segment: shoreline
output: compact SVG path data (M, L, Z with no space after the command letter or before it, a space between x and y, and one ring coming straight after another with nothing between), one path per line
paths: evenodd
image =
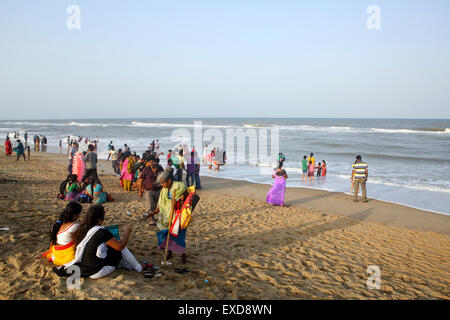
M385 200L375 197L370 197L370 185L368 191L368 199L373 201L374 200L389 204L392 204L402 206L421 211L445 216L450 217L450 212L448 213L430 209L423 208L416 206L396 201ZM312 187L308 186L290 186L286 188L288 189L314 190L350 196L350 193L343 191L333 191L325 189ZM259 184L269 186L273 185L271 183L257 182L248 179L230 178L214 177L207 174L201 173L200 176L215 179L228 180L237 181L241 181L246 182L252 184ZM44 153L60 155L65 155L67 148L63 147L63 151L61 154L59 151L59 147L55 146L47 146L47 150L45 152L39 151L39 153ZM99 158L98 161L103 164L108 163L108 160ZM300 176L293 178L299 180ZM109 173L114 174L111 169ZM206 167L203 163L201 167ZM32 151L32 153L36 151ZM111 166L107 166L108 168Z
M368 190L368 203L353 203L353 196L342 192L335 192L318 189L303 187L286 187L285 204L300 209L317 210L327 214L335 214L341 216L351 217L361 221L374 222L384 224L390 226L403 227L411 230L420 231L427 231L450 235L450 215L412 207L402 204L370 198L370 190ZM208 191L212 185L213 190L220 191L233 196L243 196L240 190L244 190L244 194L250 194L251 197L244 195L244 197L254 200L264 201L271 186L270 184L256 183L245 180L221 178L201 175L202 186L204 190ZM110 160L99 159L98 163L103 167L104 173L116 177L112 169ZM47 152L39 152L42 154L55 155L55 153ZM58 155L61 157L67 156L63 153ZM184 171L183 178L187 175ZM100 167L98 171L100 175Z

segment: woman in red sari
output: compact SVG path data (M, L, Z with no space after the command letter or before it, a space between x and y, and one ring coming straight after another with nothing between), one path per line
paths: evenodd
M5 144L5 148L6 154L7 156L11 156L12 152L12 146L11 142L9 138L9 136L7 136Z

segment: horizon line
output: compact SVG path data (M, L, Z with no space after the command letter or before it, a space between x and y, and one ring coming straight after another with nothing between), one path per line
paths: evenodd
M190 119L188 120L197 119L262 119L306 119L313 120L336 119L369 120L450 120L450 118L407 118L373 117L124 117L104 118L100 118L94 117L92 118L40 118L18 119L4 119L0 120L1 121L33 121L56 120L117 120L154 119Z

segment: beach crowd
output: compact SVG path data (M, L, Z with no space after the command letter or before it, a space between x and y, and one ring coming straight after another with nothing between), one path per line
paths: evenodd
M68 136L66 140L68 147L68 176L60 183L58 199L69 202L52 228L50 234L50 248L43 256L55 265L54 272L61 276L69 276L70 267L75 266L80 268L82 277L89 277L95 279L105 277L119 267L144 273L146 277L158 276L157 267L144 261L139 262L126 247L133 229L128 226L121 238L118 233L118 226L102 226L106 212L103 204L109 201L114 201L112 195L106 192L97 172L98 160L97 154L98 138L92 140L87 138ZM131 150L127 143L117 150L111 141L108 146L108 159L121 187L125 192L136 192L138 196L143 198L145 209L143 219L151 225L157 227L158 248L164 251L164 263L168 264L173 252L180 254L182 263L186 263L186 232L192 218L192 212L199 200L196 190L202 189L200 175L200 164L207 165L209 170L219 171L220 167L226 164L226 152L218 148L204 148L201 159L195 147L190 149L185 145L179 145L165 155L160 149L159 140L152 141L145 152L141 156ZM287 173L283 167L287 157L279 152L277 166L272 175L274 183L267 195L266 202L273 205L285 206L285 196ZM314 181L314 177L325 177L327 173L327 164L324 159L316 164L315 155L311 152L309 158L304 154L301 164L302 181ZM352 166L352 187L356 202L359 186L362 190L363 201L367 203L366 192L366 182L368 178L368 166L358 155ZM9 157L14 150L17 154L17 161L21 155L25 158L23 142L17 139L17 146L13 148L8 134L5 144L6 153ZM33 139L35 150L39 150L39 144L46 145L48 139L36 135ZM92 203L83 219L79 222L84 203ZM159 160L164 157L166 161L164 169ZM83 143L88 148L82 152L79 146ZM28 136L27 132L24 137L27 146ZM19 133L14 133L14 138L19 138ZM62 141L60 140L60 152L62 152ZM187 269L177 269L182 273Z

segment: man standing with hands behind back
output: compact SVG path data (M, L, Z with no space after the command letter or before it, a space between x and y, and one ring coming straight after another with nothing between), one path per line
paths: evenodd
M366 182L368 178L368 164L362 161L361 156L357 154L356 158L356 162L352 165L353 170L352 171L352 179L354 182L354 202L358 202L358 197L359 185L361 185L362 192L363 202L367 202L366 191Z

